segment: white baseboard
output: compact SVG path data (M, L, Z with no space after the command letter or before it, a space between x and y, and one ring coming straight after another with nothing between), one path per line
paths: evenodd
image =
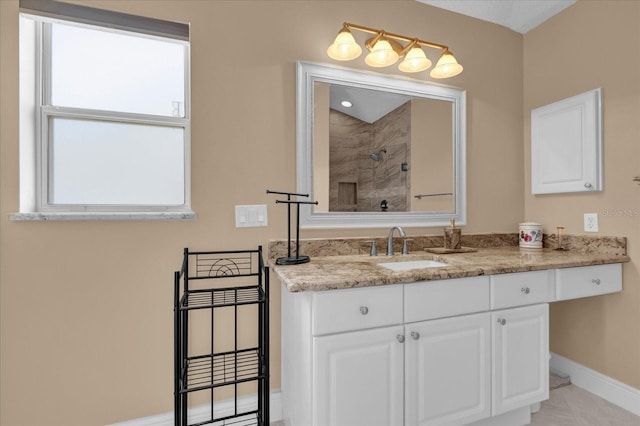
M551 371L562 376L570 376L571 383L592 393L639 416L640 416L640 390L636 389L632 387L559 355L551 352L550 367Z
M174 411L164 413L125 421L112 424L107 426L174 426ZM205 404L189 408L188 421L189 424L205 421L210 419L210 404ZM281 391L271 391L270 400L270 422L282 420L282 408ZM234 407L234 403L232 399L227 400L216 401L214 407L214 413L215 417L220 417L232 414ZM238 407L239 411L248 411L256 407L256 394L243 396L238 398Z
M571 382L577 386L633 413L640 416L640 390L634 388L598 372L559 355L551 352L550 365L550 370L561 376L570 376ZM172 411L156 415L115 423L108 426L172 426L174 422L174 415ZM270 418L271 422L282 420L282 405L281 392L277 390L271 392ZM189 410L189 423L207 420L209 415L209 404L199 405ZM233 400L216 401L214 413L218 417L231 413L233 409ZM256 406L256 394L240 397L238 401L240 410L249 409Z

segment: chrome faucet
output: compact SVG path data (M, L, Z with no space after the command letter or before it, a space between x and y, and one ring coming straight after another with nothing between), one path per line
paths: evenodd
M390 256L394 254L393 240L394 230L398 230L400 236L404 238L406 235L402 228L398 226L393 226L390 230L388 235L387 248L386 254Z

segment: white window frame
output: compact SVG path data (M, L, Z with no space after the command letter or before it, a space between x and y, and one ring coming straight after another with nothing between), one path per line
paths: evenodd
M25 61L21 56L20 85L21 92L20 137L21 164L20 189L20 213L12 215L11 220L108 220L157 219L194 220L196 215L191 209L190 178L190 45L187 41L89 24L21 13L21 27L26 18L34 23L33 35L24 36L22 27L20 41L21 55L33 56ZM49 198L52 183L50 179L50 124L53 118L66 118L168 127L183 129L184 169L184 203L179 205L114 205L51 204ZM184 117L175 117L56 106L51 105L51 23L59 23L135 36L179 43L184 46ZM26 70L25 67L33 66L34 70Z

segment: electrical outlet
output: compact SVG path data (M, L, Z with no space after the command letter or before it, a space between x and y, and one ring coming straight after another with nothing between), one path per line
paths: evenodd
M598 214L596 213L587 213L585 214L584 215L584 231L587 232L598 232Z

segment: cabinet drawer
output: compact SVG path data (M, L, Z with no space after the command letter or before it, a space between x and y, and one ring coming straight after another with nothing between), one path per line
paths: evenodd
M402 323L403 301L402 297L403 289L402 285L389 285L391 286L372 287L331 291L325 291L314 293L312 311L312 335L318 335L398 324Z
M565 300L585 297L609 293L618 292L622 290L622 264L608 264L606 265L600 265L560 269L556 270L556 300Z
M405 303L405 323L413 322L489 310L489 276L428 281L405 285L404 297Z
M552 290L553 280L553 270L538 271L504 274L491 276L491 309L497 309L548 302L553 296Z

